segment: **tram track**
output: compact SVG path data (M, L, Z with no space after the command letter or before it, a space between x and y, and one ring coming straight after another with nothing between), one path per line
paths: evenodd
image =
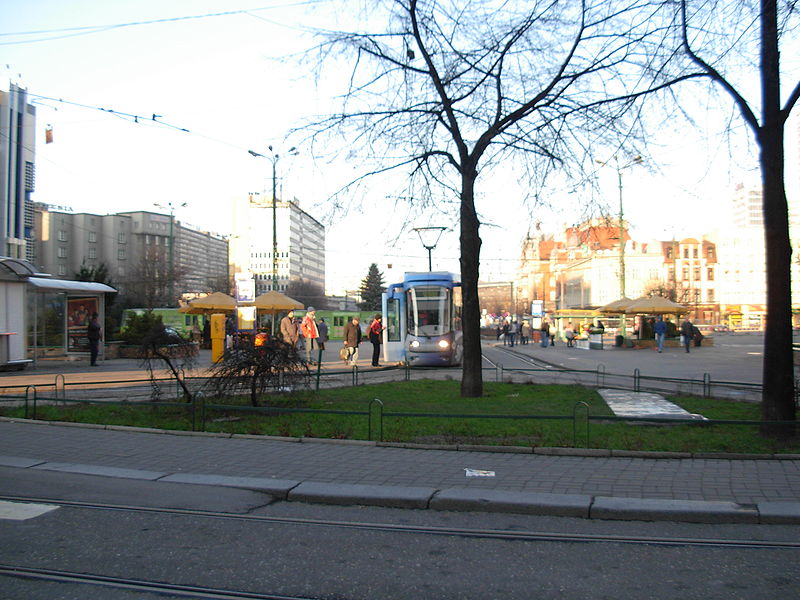
M800 541L782 541L724 538L704 538L576 533L526 530L465 528L422 525L408 525L392 523L262 515L247 513L241 514L194 509L155 507L78 501L36 497L0 495L0 500L55 505L65 508L105 511L116 511L145 514L171 515L256 523L279 524L396 533L479 539L490 539L510 541L568 543L606 543L663 546L681 546L756 549L800 549Z
M68 583L79 585L89 585L138 592L145 592L160 595L168 594L173 597L218 600L239 600L243 599L260 600L314 600L314 597L271 594L221 588L180 584L159 581L120 577L64 570L18 566L0 563L0 577L5 576L45 582Z

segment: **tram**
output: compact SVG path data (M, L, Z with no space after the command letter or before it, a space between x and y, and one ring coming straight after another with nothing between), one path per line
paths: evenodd
M460 364L463 356L461 285L452 273L445 272L406 273L402 282L389 285L382 297L383 320L385 328L383 343L383 359L387 362L406 362L412 366L454 366Z

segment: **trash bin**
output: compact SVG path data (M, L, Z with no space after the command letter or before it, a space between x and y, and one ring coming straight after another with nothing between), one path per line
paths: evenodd
M616 335L615 338L615 346L618 347L622 347L624 343L624 336L620 335Z

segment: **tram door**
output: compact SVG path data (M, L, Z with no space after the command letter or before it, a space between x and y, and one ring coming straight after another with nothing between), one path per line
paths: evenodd
M393 363L405 361L405 346L402 333L402 329L403 311L401 305L401 297L388 297L385 292L382 296L383 312L383 320L385 328L383 334L384 338L382 347L383 351L383 360L388 363Z

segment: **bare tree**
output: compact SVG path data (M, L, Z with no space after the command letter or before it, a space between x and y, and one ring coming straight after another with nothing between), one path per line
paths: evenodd
M306 306L313 306L318 309L329 309L329 302L324 292L324 288L320 285L304 279L293 279L287 284L286 294L290 297L302 303Z
M784 135L786 122L800 97L800 81L796 82L791 92L782 100L780 46L785 33L791 31L791 19L797 27L797 9L795 1L783 2L768 0L704 3L699 9L692 11L687 0L681 0L680 10L683 47L691 61L703 71L730 96L754 136L759 148L759 162L762 180L767 282L767 320L764 344L762 418L766 421L796 421L794 390L791 314L791 248L789 232L789 214L784 182ZM736 77L743 69L750 74L754 72L760 84L760 99L746 98L747 83L736 86ZM796 426L792 425L763 425L762 434L785 438L794 436ZM759 65L731 64L731 56L745 55L749 44L756 48L759 56Z
M155 372L162 363L180 387L187 403L193 403L193 393L186 379L186 370L191 371L196 364L196 349L194 345L174 331L165 327L159 318L146 333L141 340L140 347L142 362L148 373L151 386L151 396L153 400L159 400L162 394L161 379Z
M243 344L235 347L226 352L221 363L215 365L206 387L219 397L223 395L236 395L244 391L249 394L252 407L259 406L258 399L269 392L277 393L283 390L295 390L307 387L309 382L309 370L307 365L302 359L294 346L278 340L271 340L262 346L256 347L250 344Z
M688 74L665 81L661 68L673 56L668 44L670 12L662 5L645 1L582 0L514 2L510 0L386 0L369 5L388 8L389 23L385 30L330 34L322 48L326 61L346 60L351 69L350 86L343 95L343 110L315 124L315 137L324 133L326 145L336 134L347 140L350 151L357 147L367 154L356 158L361 163L374 159L369 175L403 167L418 198L429 189L450 189L457 202L460 231L460 260L463 301L464 360L461 390L464 397L482 396L482 384L478 286L482 219L476 207L476 185L480 177L505 164L515 164L535 192L556 169L560 174L593 162L592 150L604 145L619 149L620 139L630 139L638 116L634 103L645 94L692 75Z
M132 267L130 275L125 279L125 297L145 308L152 308L175 305L177 299L169 297L170 288L179 288L183 279L183 272L177 267L171 270L165 249L149 245L145 250L142 259Z

